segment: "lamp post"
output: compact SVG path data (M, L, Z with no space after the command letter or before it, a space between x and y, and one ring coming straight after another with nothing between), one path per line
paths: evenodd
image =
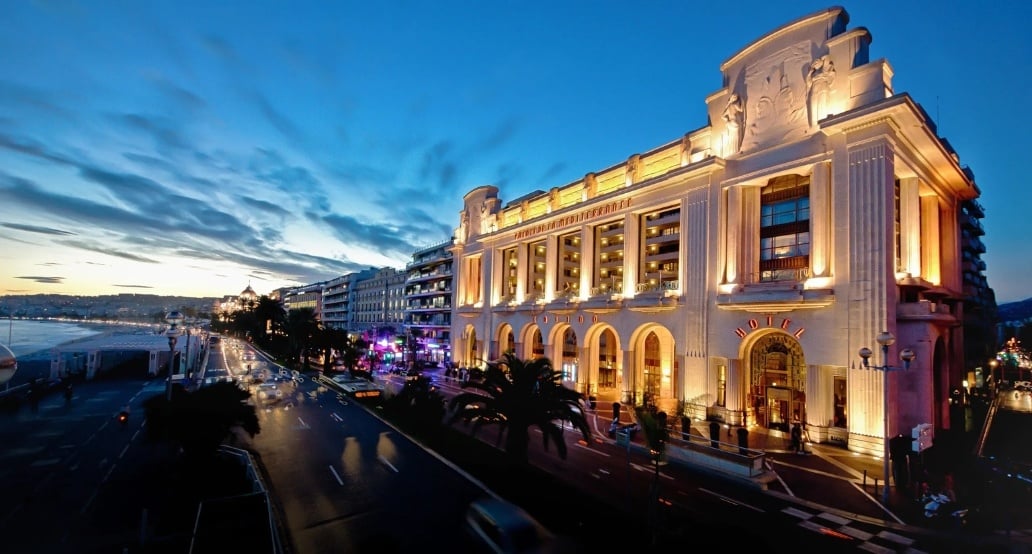
M170 354L166 390L166 401L171 403L172 379L175 348L179 334L177 327L178 323L183 320L183 315L177 311L171 311L166 314L165 319L171 325L166 333L170 350Z
M889 381L888 376L890 371L899 369L908 370L911 362L915 357L914 350L907 348L901 350L899 356L903 364L902 368L893 367L888 365L888 347L895 343L895 337L889 331L884 331L876 337L876 342L881 346L883 366L873 366L868 363L872 353L871 349L867 347L860 348L859 354L862 359L864 369L878 370L883 372L883 432L884 436L883 443L883 466L884 478L882 500L884 504L888 504L890 475L890 443L888 406L889 408Z
M999 364L999 359L995 358L990 360L988 364L990 368L990 375L991 391L995 391L997 387L996 370Z

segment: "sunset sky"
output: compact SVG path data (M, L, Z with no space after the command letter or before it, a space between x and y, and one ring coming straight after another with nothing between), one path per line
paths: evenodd
M251 285L260 295L282 286L313 283L372 266L404 266L416 248L447 240L457 225L462 196L477 185L496 184L504 201L571 182L707 125L705 97L721 89L720 64L754 40L791 21L832 5L812 2L564 1L204 1L137 2L5 1L0 46L0 295L33 293L222 296ZM871 59L886 58L894 70L893 87L920 102L975 175L986 212L987 275L1000 303L1032 297L1032 250L1027 241L1032 195L1017 161L1030 156L1028 108L1020 95L1030 90L1028 3L865 1L845 5L852 28L865 27L872 33Z

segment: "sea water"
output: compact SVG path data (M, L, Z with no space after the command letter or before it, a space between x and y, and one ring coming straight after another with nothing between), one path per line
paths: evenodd
M17 359L24 358L34 354L49 356L50 349L61 344L109 332L115 328L127 325L123 324L80 322L70 322L47 320L9 319L0 321L0 343L9 347Z

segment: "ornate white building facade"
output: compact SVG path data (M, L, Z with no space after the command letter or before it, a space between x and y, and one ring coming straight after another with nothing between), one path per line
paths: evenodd
M963 379L962 293L958 213L960 204L980 195L971 174L912 97L892 90L892 68L885 59L869 60L870 33L864 28L847 29L848 14L834 7L796 20L745 47L722 65L723 86L705 99L711 124L575 181L504 205L495 186L480 186L466 194L454 242L455 296L451 334L454 362L473 366L512 350L521 358L548 356L571 385L587 393L612 390L625 402L678 402L691 416L784 429L793 420L805 421L813 440L836 442L860 452L882 453L884 410L888 409L889 437L923 423L949 429L949 390ZM911 347L917 354L908 371L890 372L888 407L883 401L883 372L862 368L858 350L865 345L876 350L872 363L883 364L875 338L884 330L896 335L888 362L898 366L898 351Z

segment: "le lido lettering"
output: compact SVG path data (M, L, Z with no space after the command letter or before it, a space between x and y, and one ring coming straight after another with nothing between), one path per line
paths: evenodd
M734 330L735 334L744 339L748 335L750 331L754 331L760 327L760 321L754 318L747 321L748 331L740 326ZM778 327L782 330L788 332L791 325L791 319L787 318L782 318ZM805 332L805 327L800 327L790 334L798 340ZM774 316L766 316L765 322L767 328L774 328ZM784 337L771 337L770 341L785 340Z

